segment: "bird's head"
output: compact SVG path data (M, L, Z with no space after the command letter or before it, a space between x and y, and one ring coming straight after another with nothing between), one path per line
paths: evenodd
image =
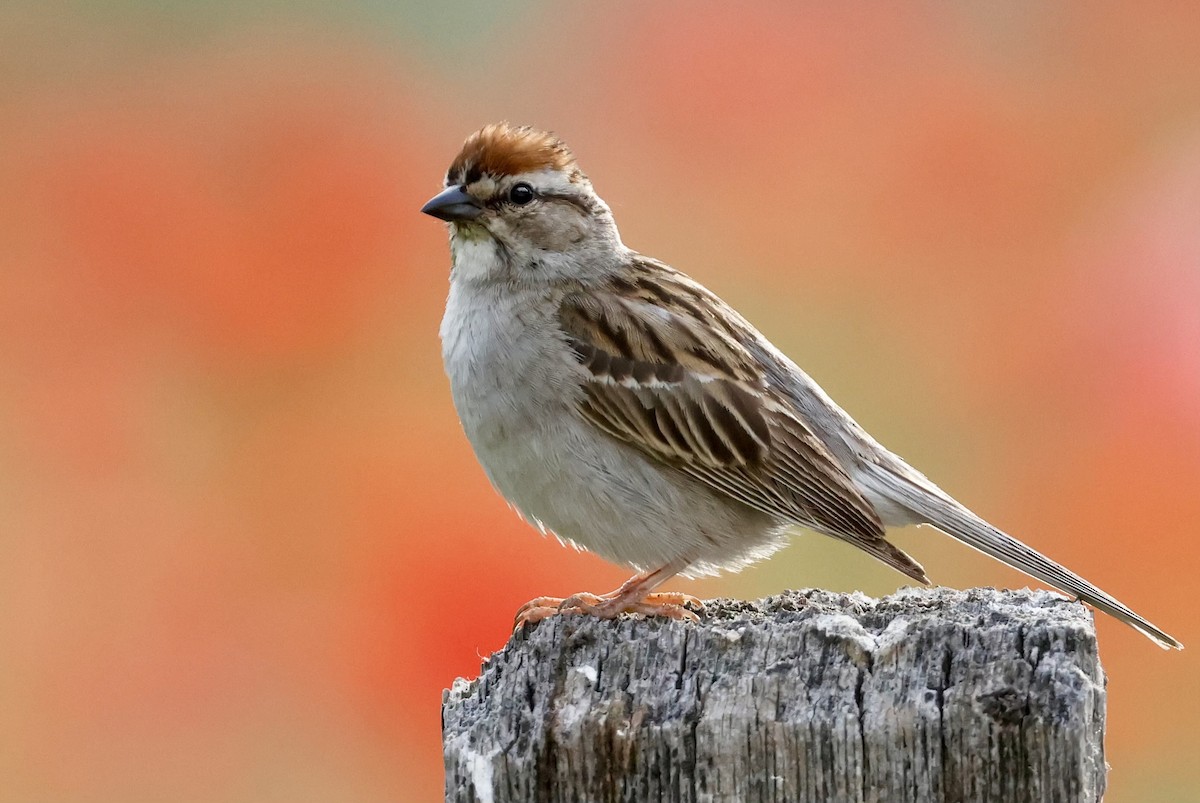
M579 275L589 262L597 269L623 248L609 207L596 194L569 148L553 134L526 126L499 123L488 125L469 136L447 172L443 191L427 202L421 211L449 222L456 269L467 253L478 260L481 250L503 262L506 271L547 277Z

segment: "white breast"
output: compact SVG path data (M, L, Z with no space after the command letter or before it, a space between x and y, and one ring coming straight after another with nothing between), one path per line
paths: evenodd
M565 470L564 433L578 418L574 408L582 391L575 373L580 370L558 330L553 303L532 292L524 293L487 284L457 281L452 284L441 329L444 361L459 418L481 464L498 490L530 520L544 521L549 505L544 499L555 494L554 478Z
M506 284L453 281L442 326L443 355L456 409L478 459L494 486L529 522L612 561L644 569L655 568L682 557L694 562L690 574L711 573L721 568L734 568L768 554L782 544L779 524L644 456L641 452L598 431L578 414L582 372L557 323L558 298L544 287L522 291Z

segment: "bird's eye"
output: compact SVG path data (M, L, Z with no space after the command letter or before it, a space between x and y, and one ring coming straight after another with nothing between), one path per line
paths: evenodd
M519 205L524 205L530 203L534 198L534 192L529 184L523 182L517 184L512 187L509 193L509 200L513 203Z

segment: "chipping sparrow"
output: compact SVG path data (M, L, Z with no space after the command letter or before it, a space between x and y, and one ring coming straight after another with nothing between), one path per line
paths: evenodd
M1129 624L1166 648L1180 643L1097 587L985 522L873 439L827 396L817 384L733 309L687 275L624 246L612 215L564 144L548 132L500 123L471 134L446 175L445 188L421 210L450 223L451 288L441 329L443 355L456 408L467 436L493 485L529 522L559 538L640 572L614 593L533 600L518 612L517 626L565 611L612 617L624 612L692 618L687 594L652 593L665 579L740 568L783 547L789 527L799 525L851 543L921 583L929 583L920 564L885 539L886 527L926 523Z

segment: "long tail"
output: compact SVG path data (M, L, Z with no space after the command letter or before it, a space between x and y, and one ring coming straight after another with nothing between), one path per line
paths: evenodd
M872 464L866 470L886 493L918 517L964 543L1025 573L1049 584L1132 626L1165 649L1184 647L1180 642L1108 594L1081 577L984 521L921 476L911 478L888 467ZM902 469L912 470L904 463Z

